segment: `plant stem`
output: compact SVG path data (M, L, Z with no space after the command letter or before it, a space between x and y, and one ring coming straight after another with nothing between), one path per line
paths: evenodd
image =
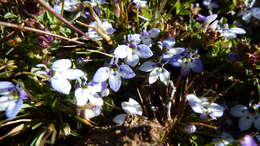
M54 15L54 16L67 25L72 29L84 36L88 38L89 38L89 36L73 25L67 20L62 16L60 14L56 13L54 9L51 7L50 7L48 3L47 3L43 0L37 0L38 2L39 3L48 11Z
M66 37L55 34L48 32L33 28L25 26L14 24L6 22L4 22L0 21L0 25L7 27L9 27L14 28L20 30L24 30L38 33L51 36L55 37L59 39L65 40L71 42L76 43L80 45L84 45L85 43L71 39L67 38Z

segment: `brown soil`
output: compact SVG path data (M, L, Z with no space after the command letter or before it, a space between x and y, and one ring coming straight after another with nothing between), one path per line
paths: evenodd
M149 145L149 146L154 145L162 145L161 137L163 137L165 133L165 129L158 121L154 120L148 120L143 117L129 116L128 116L126 121L125 122L122 126L113 126L107 127L93 128L88 132L83 140L76 145L89 145L116 146L131 146L140 145L144 146Z

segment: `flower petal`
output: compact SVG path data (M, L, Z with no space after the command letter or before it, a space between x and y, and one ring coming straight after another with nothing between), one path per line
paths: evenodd
M12 95L8 95L4 96L0 96L0 111L3 111L8 107L9 103L15 102L15 100L14 100Z
M240 28L232 28L229 30L233 33L240 34L246 34L246 31L244 29Z
M98 106L93 106L92 109L87 109L83 110L83 115L85 119L90 119L100 115L101 111L101 108Z
M119 114L117 115L113 118L113 122L119 125L122 125L124 122L126 118L127 114Z
M130 98L128 102L122 102L121 105L122 109L128 114L133 114L142 115L143 111L141 106L138 102L131 98Z
M246 106L242 105L237 105L233 107L232 107L230 111L230 114L235 117L240 117L245 116L248 112L248 110Z
M140 57L141 58L148 58L152 56L153 56L153 52L151 50L147 45L141 44L142 45L138 45L137 50L140 54L139 53Z
M11 90L15 90L15 86L12 82L6 81L0 81L0 95L6 95L11 94L9 93L13 91Z
M191 69L195 72L201 72L203 70L203 66L201 60L199 59L192 59L193 62L192 63Z
M84 72L79 69L70 69L66 70L63 74L60 75L67 79L72 80L74 80L79 79L79 78L84 76Z
M175 44L176 43L175 38L171 37L170 37L166 39L162 42L162 47L164 48L168 48L168 49L172 48Z
M112 90L116 92L120 89L121 85L121 77L119 72L117 71L112 71L109 77L109 85Z
M76 104L79 106L81 106L85 105L88 101L89 100L88 96L90 96L88 91L86 90L88 89L81 88L77 88L75 91Z
M213 14L208 16L207 15L205 22L204 20L204 25L208 25L214 21L214 19L215 21L218 16L217 14Z
M147 61L143 63L139 68L139 70L146 72L150 72L155 68L157 64L153 62L149 61Z
M135 67L139 61L139 56L136 54L129 54L126 58L125 60L127 64L133 67Z
M165 69L163 67L159 76L161 81L162 82L167 86L170 80L170 73Z
M9 119L11 119L15 117L19 112L23 104L23 100L22 98L18 98L18 100L14 102L10 102L5 112L6 117Z
M94 105L101 106L102 106L104 102L103 103L103 99L97 94L93 94L95 95L89 96L89 103Z
M133 71L128 65L124 64L119 66L119 70L121 74L122 78L129 79L135 77L135 73Z
M241 131L244 131L250 129L250 128L252 125L254 121L254 117L252 115L248 114L248 115L241 117L239 121L239 127Z
M158 80L161 70L159 67L156 67L156 68L152 70L152 71L149 75L149 84L152 84Z
M98 82L102 82L106 81L109 77L110 74L109 67L102 67L98 69L94 75L93 80L93 81Z
M194 94L190 94L186 96L186 99L193 110L194 112L202 114L203 113L203 109L201 108L203 108L201 104L201 100L195 95Z
M215 103L211 103L209 109L210 107L211 113L209 115L214 119L218 118L216 117L221 117L223 115L224 111L224 107L221 106Z
M52 70L63 71L64 71L70 68L72 65L71 61L68 59L58 59L60 60L56 60L55 63L54 61L51 67Z
M67 94L69 94L71 89L71 85L69 81L67 79L63 78L51 78L51 84L52 88L61 93L69 95Z
M117 45L119 46L115 49L114 54L115 56L122 59L123 58L127 57L129 51L129 47L126 45Z

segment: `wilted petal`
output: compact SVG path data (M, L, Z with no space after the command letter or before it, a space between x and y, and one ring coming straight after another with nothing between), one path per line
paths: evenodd
M133 114L142 115L143 110L142 109L141 105L136 101L134 99L130 98L128 102L122 102L121 105L122 109L128 114Z
M221 106L215 103L211 103L209 108L210 108L211 111L210 116L214 119L218 118L216 117L221 117L223 115L224 111L224 107Z
M119 125L122 125L124 122L126 118L127 114L119 114L113 118L113 122Z
M72 80L74 80L79 79L79 78L84 76L84 72L79 69L69 69L65 71L64 71L62 75L60 75L67 79Z
M64 71L70 68L72 65L71 61L68 59L58 59L60 60L56 60L55 63L54 61L51 67L52 70Z
M250 128L252 125L254 121L254 116L250 115L252 114L247 114L247 115L240 118L239 123L239 127L241 131L244 131L250 129Z
M200 113L203 113L202 104L201 106L201 101L198 97L193 94L190 94L186 96L186 99L193 110L194 112L202 114Z
M77 88L75 91L76 104L79 106L82 106L86 104L89 98L87 97L90 96L89 91L88 93L88 89L81 88Z
M152 71L149 75L149 84L152 84L157 81L160 75L160 71L161 72L159 67L156 67L156 68L152 70Z
M246 34L246 31L244 29L240 28L232 28L229 30L233 33L240 34Z
M155 38L159 36L160 32L160 29L156 28L153 28L148 31L148 32L151 38Z
M11 119L15 117L19 112L23 104L23 100L22 98L18 98L18 100L14 102L10 102L5 112L6 117L9 119Z
M71 89L71 85L69 81L67 79L63 78L51 78L51 84L52 88L61 93L69 95L67 94L69 94Z
M109 77L110 74L109 67L102 67L98 69L94 75L93 80L93 81L98 82L102 82L106 81Z
M120 89L121 85L121 77L119 72L117 71L112 71L109 77L109 85L112 90L116 92Z
M139 61L139 56L136 54L129 54L126 58L126 63L131 66L134 67L136 66Z
M237 105L233 107L232 107L230 111L230 114L235 117L241 117L246 115L247 113L248 115L248 110L246 106L242 105Z
M159 77L161 81L162 82L166 85L168 85L168 84L170 80L170 74L166 69L162 68L161 72L159 76Z
M149 61L147 61L143 63L139 68L139 70L146 72L150 72L155 68L157 64L153 62Z
M127 65L124 64L119 66L119 70L121 74L122 78L129 79L134 77L135 75L135 74L131 68Z
M85 119L90 119L100 115L101 111L101 108L98 106L93 106L92 109L86 109L83 111L83 115Z
M141 44L142 45L138 45L137 49L140 54L139 53L140 57L141 58L148 58L152 56L153 56L153 52L151 50L147 45Z
M130 48L126 45L119 45L115 50L114 52L115 56L119 58L123 58L127 57L129 49Z

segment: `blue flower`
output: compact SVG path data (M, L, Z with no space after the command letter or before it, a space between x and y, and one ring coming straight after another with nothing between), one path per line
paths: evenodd
M125 62L129 65L133 67L134 67L138 64L139 60L139 58L144 58L146 59L151 57L152 55L153 57L153 53L147 45L141 44L140 45L130 44L129 46L125 45L120 45L115 49L114 53L116 57L121 58L125 58Z
M89 37L95 40L103 40L103 39L98 33L95 29L98 29L103 33L107 35L108 34L110 35L114 33L115 31L114 27L113 29L111 22L110 24L107 20L103 20L99 22L97 22L95 21L90 23L89 25L93 27L94 28L88 28L88 33Z
M195 72L201 72L203 70L203 66L201 61L199 60L201 59L190 57L185 57L181 59L176 60L178 61L173 64L177 67L180 66L181 68L181 75L188 75L191 70Z
M70 60L68 59L60 59L58 60L57 60L52 64L51 69L49 69L43 64L39 64L35 66L40 67L42 67L46 70L44 71L39 71L35 72L38 74L42 74L47 76L50 77L50 80L52 88L61 93L65 94L69 94L71 89L71 85L69 81L70 80L79 80L80 78L84 78L84 72L78 69L73 69L71 68L72 64Z
M166 85L168 85L168 84L170 80L170 73L164 68L162 67L164 66L159 66L158 63L153 62L149 61L146 61L148 62L144 62L140 67L139 70L146 72L150 72L149 77L149 84L151 84L155 83L158 79Z
M107 80L108 80L110 88L114 91L116 92L120 89L121 85L121 78L128 79L135 77L135 73L133 71L129 66L125 64L119 65L113 61L112 62L110 65L110 67L102 67L98 69L94 75L93 80L95 82L104 82ZM114 59L113 57L112 61Z
M221 105L211 102L209 102L207 98L203 97L202 98L198 98L196 95L192 94L188 94L186 97L186 99L194 112L201 114L201 117L204 118L205 118L209 115L211 118L216 119L222 116L224 112L224 107L221 106Z
M217 31L221 33L221 37L222 36L227 39L232 39L237 37L237 34L242 34L240 35L245 34L246 34L246 31L244 29L236 27L231 28L230 29L228 24L225 24L223 28L219 28Z
M8 81L1 81L0 84L0 110L2 111L4 110L7 118L10 119L14 118L18 113L22 107L23 103L23 99L27 99L28 97L28 96L24 90L21 83L18 83L16 86L12 83Z
M64 3L64 10L69 12L73 12L76 8L76 6L79 2L75 0L65 0ZM61 2L57 4L55 4L53 9L56 11L54 12L61 13L62 3Z

